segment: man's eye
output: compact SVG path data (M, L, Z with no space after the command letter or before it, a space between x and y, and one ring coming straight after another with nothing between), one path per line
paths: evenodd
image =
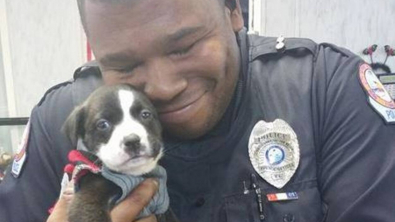
M188 49L176 51L171 54L177 56L182 56L188 53L189 51L189 47Z
M171 55L179 57L187 55L193 47L194 45L193 43L191 46L178 50L172 52Z
M96 124L96 128L101 131L106 131L110 129L111 125L108 121L104 119L101 119L97 121Z
M120 69L116 69L114 70L120 73L130 73L137 67L135 66L130 66L123 68Z
M120 68L114 67L113 70L119 73L126 74L132 73L134 70L143 64L142 62L133 62L132 64L121 67L123 66L118 67Z

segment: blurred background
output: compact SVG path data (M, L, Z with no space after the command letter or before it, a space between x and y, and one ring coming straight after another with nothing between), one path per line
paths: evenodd
M54 85L71 79L76 68L90 59L92 56L80 23L76 1L52 0L28 1L0 0L0 154L6 152L12 154L16 152L25 125L32 109L38 102L48 88ZM384 63L386 56L385 45L395 48L395 0L255 0L241 0L246 25L251 33L267 36L304 37L310 38L318 42L330 42L349 49L363 58L369 63L373 62ZM388 57L385 64L395 73L395 57ZM370 55L363 55L363 50L374 44L378 45L375 52Z
M87 61L86 39L81 26L76 1L51 0L29 1L0 0L0 127L0 158L2 152L16 153L26 121L32 109L39 101L48 88L54 85L71 79L75 69L82 64Z

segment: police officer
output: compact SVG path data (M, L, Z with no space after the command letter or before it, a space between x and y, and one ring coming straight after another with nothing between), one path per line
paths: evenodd
M66 154L74 147L59 130L70 111L100 84L130 83L146 93L156 106L165 130L166 153L161 163L167 169L171 207L181 221L211 221L216 222L249 221L352 222L394 222L395 218L393 207L395 203L395 125L395 105L368 65L348 51L329 44L317 44L307 39L273 38L246 35L244 28L238 0L201 0L197 1L175 0L137 0L111 1L81 0L79 6L84 27L98 62L86 65L77 70L73 81L59 85L49 91L33 111L30 120L30 131L26 133L26 145L15 159L10 173L0 187L0 221L14 222L29 221L44 221L48 216L47 210L56 202L59 194L63 166L67 163ZM113 221L133 221L138 212L149 200L155 191L155 182L147 180L112 211ZM48 221L66 221L67 201L60 201ZM155 217L151 216L140 221L156 221Z

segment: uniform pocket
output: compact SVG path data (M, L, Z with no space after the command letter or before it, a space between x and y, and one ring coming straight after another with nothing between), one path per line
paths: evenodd
M292 200L273 202L268 201L265 193L262 193L263 213L265 217L265 222L322 222L326 213L326 209L323 205L317 187L312 188L308 188L297 192L298 196L298 200ZM241 194L230 196L224 198L225 204L226 222L260 222L260 212L258 206L257 194L252 190L247 194Z
M267 215L267 218L271 219L267 221L273 221L296 222L319 222L323 220L325 214L324 210L318 189L316 187L312 187L298 192L298 199L294 200L271 202L266 201L265 203Z
M251 191L247 194L242 194L231 196L225 198L225 207L226 221L229 222L250 222L259 221L258 206L256 196L254 192L255 191Z

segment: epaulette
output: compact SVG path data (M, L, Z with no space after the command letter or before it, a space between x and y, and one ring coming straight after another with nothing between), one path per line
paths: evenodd
M73 77L74 80L91 75L96 75L101 78L101 74L97 61L94 60L87 63L75 70Z
M253 60L260 56L267 55L276 55L276 54L280 55L284 53L292 53L305 52L307 49L311 54L315 55L317 54L318 44L313 41L309 39L303 38L293 38L277 37L279 38L273 37L265 37L263 38L259 36L253 35L249 35L249 43L251 60ZM280 43L282 46L278 47Z

